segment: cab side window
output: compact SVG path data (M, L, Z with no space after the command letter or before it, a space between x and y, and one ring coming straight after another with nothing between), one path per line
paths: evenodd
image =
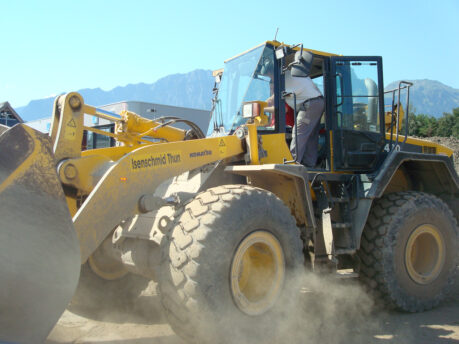
M336 63L336 87L338 126L339 128L363 131L380 132L379 119L379 115L378 72L377 63L372 61L340 61Z

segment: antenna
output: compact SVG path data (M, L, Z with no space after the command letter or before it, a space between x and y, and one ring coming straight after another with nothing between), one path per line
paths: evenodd
M278 27L276 30L276 31L274 39L274 41L277 41L277 36L279 29Z

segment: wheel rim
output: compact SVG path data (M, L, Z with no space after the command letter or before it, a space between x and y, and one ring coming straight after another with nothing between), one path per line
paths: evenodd
M123 264L119 261L111 257L110 253L112 249L111 237L109 236L89 258L88 262L91 269L94 273L103 279L108 280L114 280L119 279L125 276L128 272Z
M282 289L285 273L285 264L283 252L280 243L271 233L264 231L256 231L247 236L239 245L233 257L231 268L231 289L233 298L237 307L243 312L249 315L258 315L263 313L270 309L276 301Z
M432 225L425 224L418 227L412 232L408 240L405 255L405 262L407 269L409 275L413 281L419 284L429 284L437 278L441 271L445 262L445 243L443 237L437 228Z

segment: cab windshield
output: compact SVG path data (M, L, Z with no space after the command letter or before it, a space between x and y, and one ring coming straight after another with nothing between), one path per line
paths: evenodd
M274 52L272 47L263 45L235 58L230 60L225 63L223 75L219 87L208 131L206 136L213 136L219 134L228 134L232 132L239 126L245 123L248 120L242 117L242 105L244 102L257 100L265 101L272 95L273 83Z

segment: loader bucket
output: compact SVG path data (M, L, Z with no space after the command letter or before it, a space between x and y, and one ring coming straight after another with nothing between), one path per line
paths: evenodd
M80 269L80 252L79 245L62 187L57 175L50 137L32 129L21 123L0 134L0 342L25 343L36 343L43 342L69 303L77 285Z

